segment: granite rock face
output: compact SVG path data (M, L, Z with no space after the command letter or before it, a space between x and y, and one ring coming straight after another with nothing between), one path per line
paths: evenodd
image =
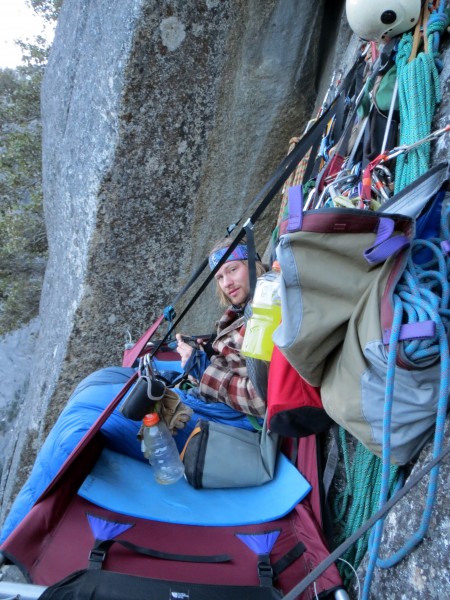
M285 155L290 137L300 134L325 95L334 69L346 71L356 56L359 42L351 33L342 14L345 1L265 0L162 0L64 0L42 92L45 206L50 256L42 294L39 327L23 408L29 416L28 426L18 427L14 450L8 454L2 480L1 522L30 469L37 451L76 384L94 369L121 363L123 347L130 334L135 341L174 298L216 240L224 236L229 225L247 219L249 205ZM413 554L393 570L375 572L372 598L445 598L449 588L449 513L447 500L450 477L449 459L442 464L438 500L427 538ZM425 492L423 483L392 511L387 522L382 552L388 554L397 548L406 532L416 528ZM210 331L218 314L213 289L208 289L177 330L202 333ZM259 248L263 252L277 217L277 201L257 224L255 232ZM444 99L436 119L436 128L448 122L450 54L446 48L443 58ZM448 139L436 143L434 161L449 159ZM415 467L419 469L430 457L426 448ZM175 308L180 314L184 299Z

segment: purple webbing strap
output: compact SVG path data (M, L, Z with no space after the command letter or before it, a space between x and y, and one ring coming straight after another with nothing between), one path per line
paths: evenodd
M297 186L293 186L288 189L288 211L289 215L287 227L287 232L292 232L301 230L302 226L303 206L303 193L302 184Z
M381 217L379 221L379 225L375 242L371 247L364 251L364 256L369 264L377 264L384 261L391 256L403 248L409 245L410 243L407 237L403 235L399 235L391 237L394 230L394 222L392 219L385 217Z
M436 326L435 322L431 320L420 322L401 325L399 341L417 339L433 338L436 333ZM383 330L383 344L388 345L390 341L391 331L390 327Z

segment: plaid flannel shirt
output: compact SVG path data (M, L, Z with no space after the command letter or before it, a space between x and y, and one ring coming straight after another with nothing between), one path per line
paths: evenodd
M200 393L208 402L222 402L241 412L263 418L266 410L266 404L258 395L248 376L245 358L240 353L245 332L244 316L239 316L237 311L230 307L226 311L217 324L217 336L213 344L214 354L200 381L199 388Z

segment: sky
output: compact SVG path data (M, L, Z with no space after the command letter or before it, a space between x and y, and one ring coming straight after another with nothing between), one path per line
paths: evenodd
M0 0L0 68L8 67L13 68L20 64L21 58L21 53L20 49L14 42L15 39L25 40L44 33L44 20L36 15L27 5L25 0Z

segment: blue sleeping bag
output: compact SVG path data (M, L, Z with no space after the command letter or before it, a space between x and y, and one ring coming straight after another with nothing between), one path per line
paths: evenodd
M72 451L104 410L120 391L131 376L135 373L135 369L124 367L108 367L92 373L79 383L49 434L38 455L29 477L19 493L3 526L0 536L0 544L4 541L26 515L40 496L51 482ZM246 416L221 403L206 403L194 390L188 391L174 390L182 397L182 401L193 409L194 413L184 430L178 431L175 439L180 451L199 418L216 421L251 430L253 428ZM141 423L125 418L117 408L102 426L101 432L105 439L105 445L116 452L144 461L137 436Z
M126 382L134 374L134 369L121 367L113 367L96 371L81 381L73 393L47 438L38 455L30 475L17 497L3 526L0 537L0 542L3 542L29 511L37 499L50 483L61 466L84 435L111 401L120 391ZM102 429L106 439L116 439L121 449L117 449L137 458L141 456L140 449L136 439L137 424L125 418L115 410ZM121 436L117 435L117 430L121 431Z

